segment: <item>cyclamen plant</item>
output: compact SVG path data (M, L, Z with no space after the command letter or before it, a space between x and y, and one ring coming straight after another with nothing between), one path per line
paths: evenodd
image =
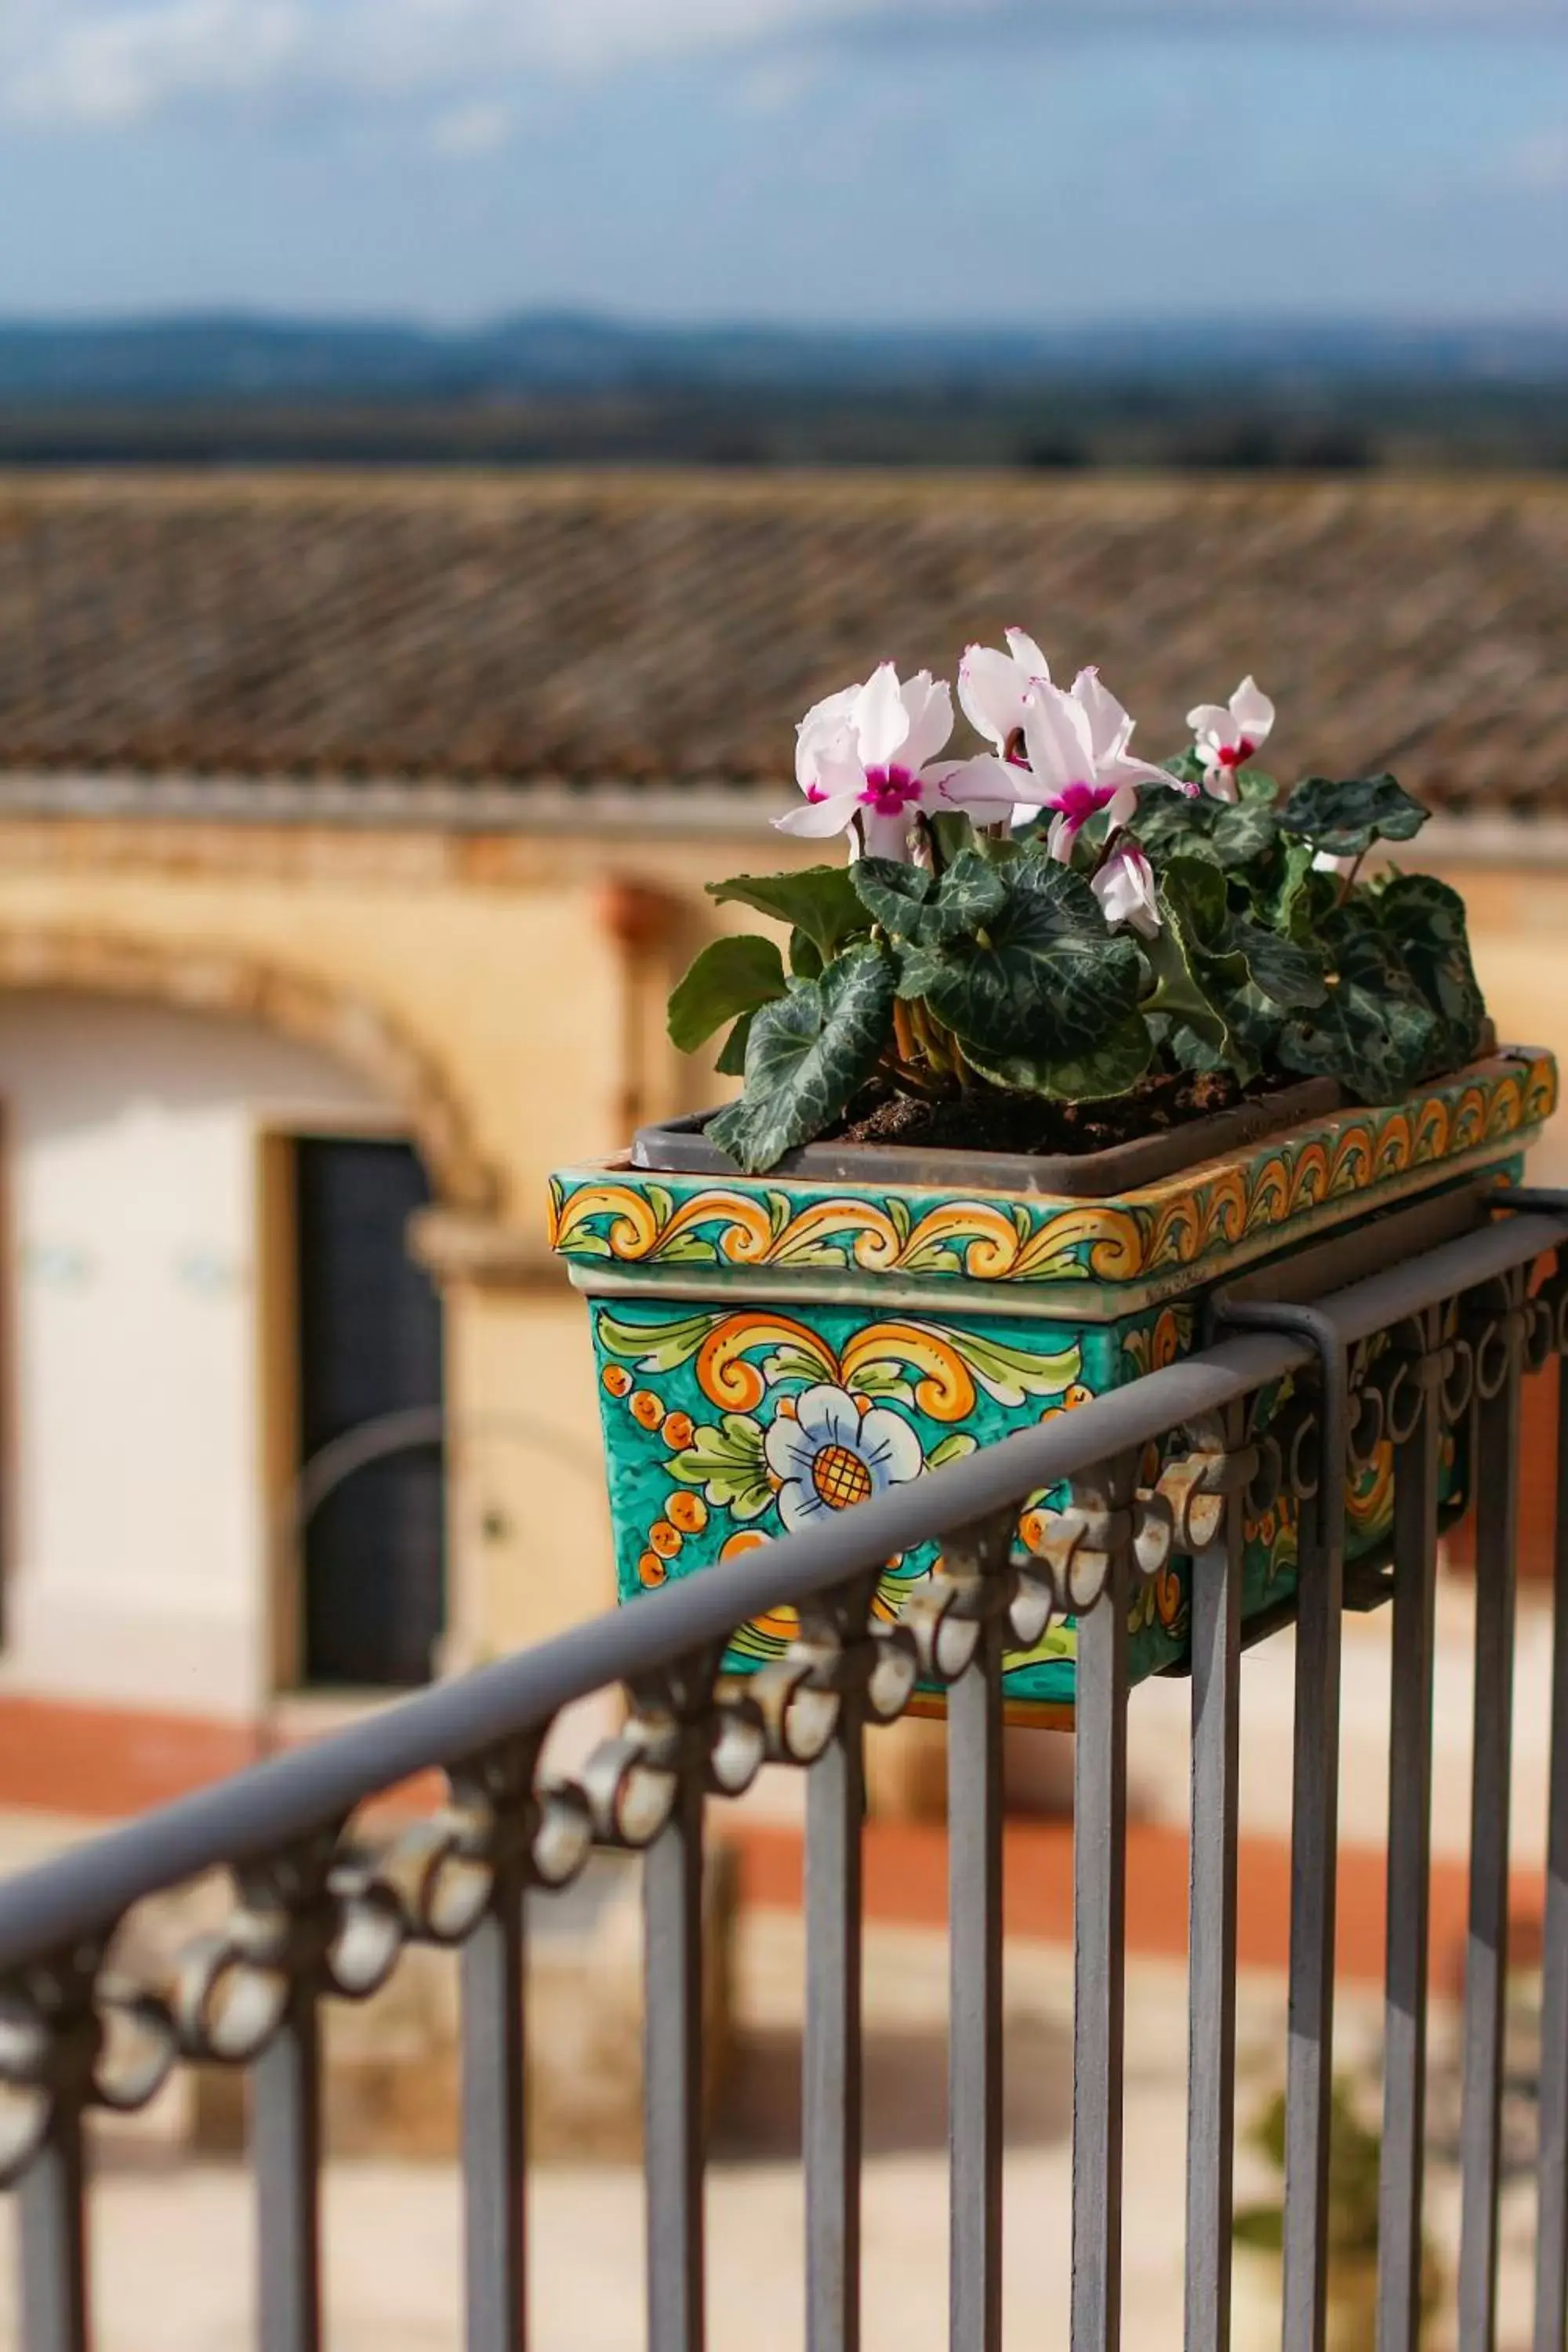
M1243 1090L1325 1075L1361 1102L1388 1101L1474 1057L1485 1022L1459 897L1436 878L1389 869L1360 878L1372 844L1411 839L1427 814L1389 774L1342 782L1310 776L1284 797L1255 761L1274 724L1274 706L1248 677L1226 705L1201 704L1189 712L1190 745L1161 767L1131 753L1133 721L1091 668L1059 688L1036 641L1015 628L1005 650L972 646L960 665L957 699L987 750L964 759L942 758L955 723L950 687L923 671L901 681L892 663L809 710L797 730L795 771L803 803L775 823L797 837L848 836L848 863L709 885L715 900L753 907L788 929L787 950L759 934L722 938L701 951L670 999L669 1034L686 1051L731 1024L716 1066L745 1082L706 1132L751 1173L839 1124L869 1089L934 1100L1006 1094L1097 1103L1129 1095L1152 1076L1224 1072Z

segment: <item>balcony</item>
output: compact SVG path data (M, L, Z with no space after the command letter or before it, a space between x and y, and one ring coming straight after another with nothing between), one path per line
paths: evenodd
M1003 2341L1004 2088L1017 2094L1022 2049L1005 2066L1004 1640L1033 1642L1055 1614L1079 1620L1073 1824L1070 2270L1041 2266L1038 2320L1008 2336L1107 2352L1121 2341L1130 1849L1128 1624L1140 1583L1173 1553L1191 1559L1184 2321L1189 2352L1220 2352L1233 2339L1242 1557L1247 1510L1283 1491L1300 1507L1279 2298L1284 2352L1320 2352L1328 2323L1341 1707L1345 1608L1391 1611L1385 1927L1375 2338L1384 2352L1410 2352L1421 2338L1428 2070L1435 1617L1443 1458L1457 1436L1469 1463L1475 1563L1473 1767L1464 1978L1451 2138L1461 2212L1438 2326L1464 2352L1497 2343L1504 2124L1516 1551L1525 1382L1568 1348L1568 1206L1559 1196L1512 1193L1477 1229L1309 1305L1220 1304L1211 1345L1117 1391L37 1865L0 1886L0 2153L19 2216L20 2339L26 2352L78 2352L93 2339L88 2147L95 2110L133 2112L184 2064L245 2074L250 2118L256 2339L265 2352L312 2352L322 2342L321 2025L328 2004L374 1994L408 1945L450 1947L460 1972L462 2315L451 2326L471 2352L516 2352L529 2339L526 1939L599 1846L641 1856L647 2339L652 2352L698 2352L705 2342L704 1848L766 1760L805 1775L804 2242L799 2258L811 2352L850 2352L861 2340L867 1743L933 1686L946 1691L949 2337L954 2352L995 2352ZM1568 1509L1560 1508L1538 2080L1533 2352L1568 2334ZM224 1871L233 1885L226 1923L163 1969L127 1964L121 1923L143 1900ZM1394 1524L1387 1558L1346 1572L1346 1475L1391 1448ZM571 1778L542 1762L551 1726L575 1703L617 1688L625 1726ZM939 1539L942 1561L895 1627L877 1622L877 1574L894 1551ZM788 1654L747 1678L724 1673L726 1639L763 1611L799 1612ZM1017 1550L1020 1504L1047 1490L1036 1551Z

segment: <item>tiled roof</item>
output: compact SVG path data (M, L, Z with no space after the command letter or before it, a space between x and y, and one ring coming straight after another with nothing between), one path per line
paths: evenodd
M1174 749L1185 708L1254 670L1280 704L1279 772L1393 766L1410 785L1447 806L1568 810L1568 485L1517 481L1035 480L985 477L543 476L13 478L0 484L0 769L437 779L745 782L789 775L794 720L810 701L889 655L952 674L964 642L1021 622L1047 646L1062 674L1092 658L1141 720L1140 749Z

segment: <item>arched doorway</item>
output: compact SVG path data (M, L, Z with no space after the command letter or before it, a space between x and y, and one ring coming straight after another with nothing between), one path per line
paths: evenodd
M407 1211L429 1199L478 1203L491 1188L426 1060L376 1013L310 983L229 956L184 955L60 934L0 937L0 1102L6 1111L10 1264L6 1663L13 1686L70 1697L251 1720L278 1680L387 1685L428 1674L440 1628L443 1515L439 1455L410 1466L421 1496L365 1493L292 1592L274 1589L267 1533L272 1502L312 1448L363 1402L377 1410L387 1391L353 1391L353 1345L363 1366L403 1354L391 1393L440 1401L440 1302L402 1246ZM376 1328L375 1283L389 1276L403 1297ZM338 1353L323 1382L316 1360L335 1314ZM367 1624L363 1596L378 1590L389 1623ZM343 1567L377 1553L379 1574Z

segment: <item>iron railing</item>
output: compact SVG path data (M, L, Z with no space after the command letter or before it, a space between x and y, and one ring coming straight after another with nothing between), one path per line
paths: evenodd
M806 1769L804 2263L811 2352L852 2352L858 2341L863 1741L898 1716L920 1680L946 1685L949 1715L951 2341L955 2352L994 2352L1001 2340L1004 1642L1033 1643L1057 1612L1078 1617L1071 2338L1076 2352L1110 2352L1120 2336L1128 1617L1136 1579L1189 1557L1193 1618L1186 2340L1190 2352L1220 2352L1229 2339L1243 1521L1283 1490L1300 1507L1283 2267L1284 2352L1321 2352L1324 2321L1345 1474L1392 1444L1395 1494L1388 1594L1394 1605L1379 2342L1382 2352L1414 2352L1420 2323L1435 1585L1445 1434L1463 1424L1478 1520L1474 1797L1465 1993L1458 2280L1461 2352L1489 2352L1496 2332L1515 1535L1524 1374L1568 1349L1568 1206L1560 1198L1509 1195L1508 1214L1308 1307L1221 1305L1205 1350L789 1538L448 1684L20 1874L0 1890L0 2154L22 2207L22 2335L27 2352L79 2352L89 2338L84 2124L92 2108L144 2105L182 2059L250 2069L258 2338L265 2352L311 2352L321 2340L319 2174L322 2003L374 1991L411 1938L460 1948L467 2344L470 2352L516 2352L525 2340L524 1890L564 1885L598 1841L645 1854L647 2309L650 2352L698 2352L704 2340L702 1904L704 1816L710 1797L735 1796L768 1757ZM1561 2352L1568 2326L1568 1445L1561 1445L1534 2352ZM187 1950L164 1980L126 1982L105 1969L116 1926L140 1899L225 1866L235 1908L222 1932ZM544 1738L564 1706L606 1686L623 1686L626 1726L573 1781L540 1772ZM722 1672L726 1639L741 1622L791 1604L800 1623L789 1653L746 1681ZM380 1839L355 1818L368 1799L435 1769L449 1796L433 1815ZM879 1568L897 1550L941 1542L937 1573L884 1630L871 1612ZM1015 1540L1023 1499L1066 1490L1037 1553L1024 1559Z

